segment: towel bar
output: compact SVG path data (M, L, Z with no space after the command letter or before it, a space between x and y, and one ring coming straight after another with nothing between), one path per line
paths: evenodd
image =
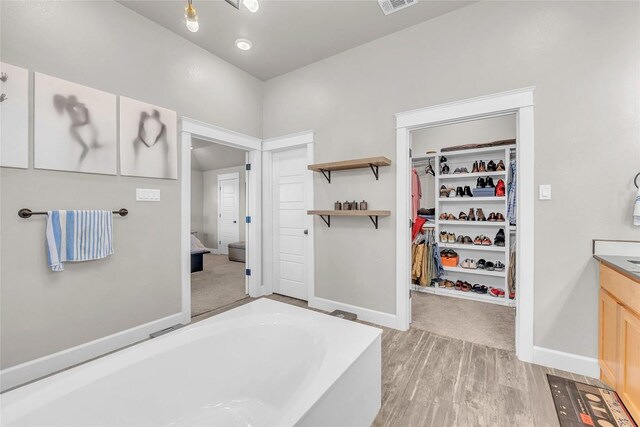
M18 210L18 216L21 218L29 218L33 215L47 215L47 212L34 212L29 209L25 208ZM127 216L128 214L128 210L124 208L123 208L116 211L112 211L113 214L117 214L121 216Z

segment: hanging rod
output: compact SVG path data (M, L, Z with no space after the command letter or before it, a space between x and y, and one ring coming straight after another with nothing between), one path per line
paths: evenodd
M29 209L25 208L18 210L18 216L22 218L29 218L33 215L46 215L49 213L45 211L43 212L34 212ZM113 214L117 214L124 217L128 215L128 210L124 208L123 208L116 211L112 211Z

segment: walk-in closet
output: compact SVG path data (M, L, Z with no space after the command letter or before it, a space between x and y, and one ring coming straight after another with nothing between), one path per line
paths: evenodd
M516 211L517 175L516 152L517 148L515 115L497 117L434 127L413 131L411 135L411 208L413 220L411 232L411 311L412 323L435 333L495 347L513 350L515 346L515 304L517 296L515 265L517 258L515 241L517 222Z

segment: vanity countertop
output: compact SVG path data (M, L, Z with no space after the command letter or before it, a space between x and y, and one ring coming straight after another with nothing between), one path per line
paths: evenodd
M640 257L626 256L600 255L594 255L594 258L603 263L623 274L640 283Z

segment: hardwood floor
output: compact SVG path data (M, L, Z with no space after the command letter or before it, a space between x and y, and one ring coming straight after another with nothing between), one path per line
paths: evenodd
M382 327L383 332L382 339L382 406L372 426L378 427L388 426L409 427L418 426L455 427L507 426L511 427L542 426L559 426L546 377L548 373L603 387L598 380L519 361L513 352L440 336L433 333L415 328L402 332ZM254 300L247 298L213 312L192 320L201 320ZM307 308L306 302L273 294L271 299Z

